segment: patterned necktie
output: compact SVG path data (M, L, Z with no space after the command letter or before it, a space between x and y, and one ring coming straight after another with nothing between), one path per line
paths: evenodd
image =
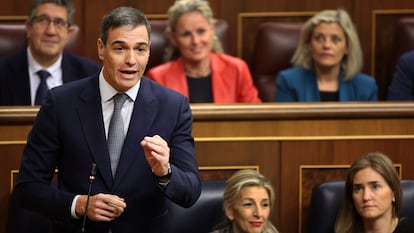
M35 101L35 105L41 105L43 102L46 96L48 90L48 86L47 85L46 80L50 75L50 73L48 71L44 70L39 70L37 73L40 79L40 82L36 92Z
M115 177L117 167L124 141L125 135L123 122L121 113L122 107L124 103L128 97L125 93L118 93L113 97L114 103L114 109L112 117L110 123L108 133L108 137L107 141L111 164L112 176Z

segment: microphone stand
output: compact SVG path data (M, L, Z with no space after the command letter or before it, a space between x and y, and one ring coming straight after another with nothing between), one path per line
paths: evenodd
M89 177L89 187L86 201L85 212L83 219L82 230L81 232L84 233L85 231L85 227L87 215L89 202L90 197L91 193L92 184L95 179L96 171L96 164L94 163L92 163L91 174Z

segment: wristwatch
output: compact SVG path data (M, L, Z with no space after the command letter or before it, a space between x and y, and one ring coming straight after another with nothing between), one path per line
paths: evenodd
M155 176L158 180L159 181L163 181L169 179L171 176L171 167L169 162L167 165L168 170L167 174L166 174L162 176L158 176L154 174Z

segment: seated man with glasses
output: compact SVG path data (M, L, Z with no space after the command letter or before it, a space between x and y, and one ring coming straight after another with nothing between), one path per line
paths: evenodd
M71 0L34 0L30 9L28 21L26 22L27 48L12 54L0 58L0 105L41 105L44 97L49 89L63 84L72 81L92 75L100 70L100 65L89 59L64 51L65 46L74 30L73 25L73 19L74 9Z
M69 25L68 22L61 18L56 18L52 20L48 15L44 14L44 15L33 16L32 23L34 24L38 24L40 28L41 27L45 27L43 28L49 27L52 22L53 24L53 25L57 30L61 31L67 29Z

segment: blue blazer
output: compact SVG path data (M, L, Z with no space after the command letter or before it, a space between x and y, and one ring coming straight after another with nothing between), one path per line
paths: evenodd
M0 62L0 105L4 106L21 105L31 105L30 84L28 65L27 50L24 49L7 56L1 57ZM100 69L100 65L91 60L64 51L62 59L62 75L63 83L66 83L86 77L98 72Z
M316 74L314 70L308 70L298 67L294 67L281 71L276 80L276 101L281 102L320 102L320 96L318 87ZM358 72L351 80L344 81L342 73L339 78L339 101L377 101L377 86L374 78Z
M410 101L414 100L414 65L413 67L414 61L414 50L405 53L400 57L398 62L396 66L394 75L390 85L388 88L388 92L387 99L390 100L402 101L405 100Z
M97 164L96 178L92 185L92 195L99 193L110 193L125 198L127 206L123 214L111 223L86 221L86 232L108 232L109 226L113 233L160 232L169 232L166 198L184 207L189 207L199 198L201 187L192 134L192 115L187 98L142 76L140 87L125 140L116 176L112 178L110 167L110 160L105 133L98 82L98 73L90 77L69 83L53 89L48 93L45 103L40 109L28 138L23 154L18 180L15 191L23 206L54 219L53 232L80 232L82 219L76 220L71 218L71 203L76 194L87 194L92 162ZM145 157L140 141L146 136L159 135L167 141L170 147L171 179L166 188L158 184ZM58 188L54 189L50 185L56 167L58 169Z

